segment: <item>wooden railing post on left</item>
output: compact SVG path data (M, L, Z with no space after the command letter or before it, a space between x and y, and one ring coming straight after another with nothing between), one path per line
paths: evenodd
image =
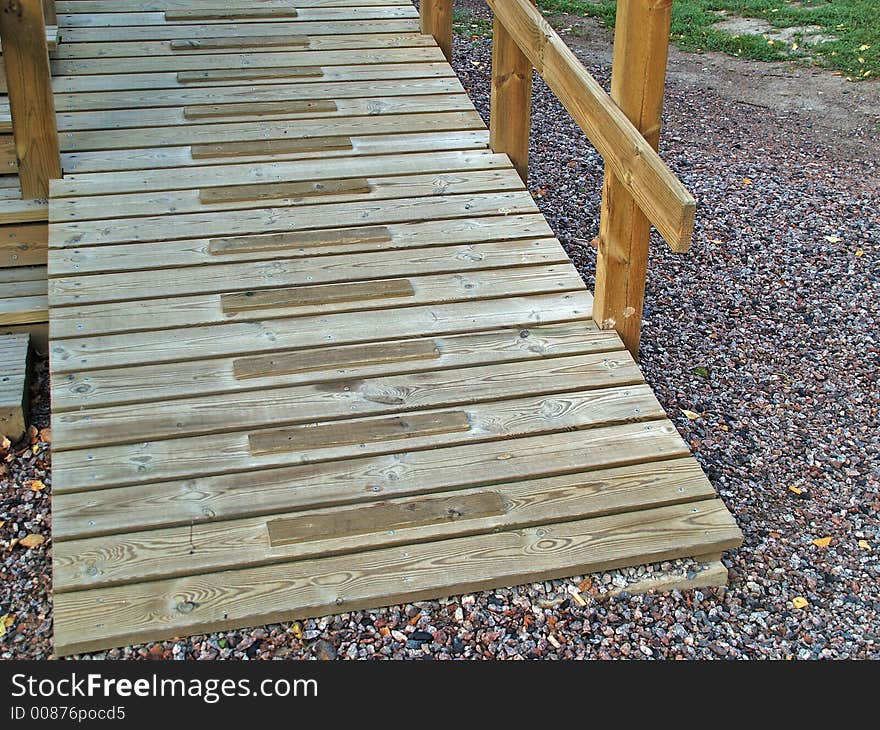
M633 356L638 357L647 268L650 222L620 180L606 167L601 214L593 314L596 322L603 328L616 330ZM654 149L658 149L671 17L672 0L618 0L611 86L611 97Z
M24 199L49 197L49 180L61 177L61 168L42 0L0 0L0 38L2 42L9 100L22 195Z
M420 0L420 27L423 34L433 36L442 50L448 62L452 62L453 28L453 0Z

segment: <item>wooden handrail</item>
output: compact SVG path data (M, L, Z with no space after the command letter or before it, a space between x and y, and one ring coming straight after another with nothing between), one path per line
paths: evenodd
M3 55L21 190L23 199L44 198L48 196L50 179L61 178L61 168L42 0L0 0L0 37L3 47Z
M632 354L637 355L651 223L675 252L688 251L693 231L696 204L694 198L657 154L672 0L618 0L611 97L603 89L529 0L486 0L494 14L492 89L490 140L493 151L507 153L523 179L527 176L532 67L539 73L607 163L603 192L594 316L601 327L617 329ZM439 39L451 34L453 0L423 0L421 4L422 31Z

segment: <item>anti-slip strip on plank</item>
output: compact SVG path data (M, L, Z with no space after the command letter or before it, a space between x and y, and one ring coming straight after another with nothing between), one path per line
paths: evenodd
M273 18L297 18L298 14L297 10L281 7L267 7L265 8L248 8L232 9L228 8L169 10L165 11L164 16L166 21L213 20L227 20Z
M203 204L214 204L264 200L297 199L325 195L368 193L373 189L365 178L353 178L349 179L286 183L267 183L252 185L242 185L204 188L199 191L199 201Z
M467 494L393 502L350 509L271 520L267 524L270 546L274 547L337 537L346 537L433 525L438 523L453 522L502 515L506 512L505 502L500 493L493 491L483 491Z
M221 308L224 313L233 313L261 309L271 309L287 307L318 306L332 303L413 297L414 291L411 282L406 279L390 279L379 281L321 285L270 290L240 292L221 295Z
M187 84L207 83L219 81L253 80L283 78L324 77L323 68L316 66L280 66L252 69L225 69L190 71L181 71L177 73L177 82Z
M277 376L308 372L339 370L372 365L376 364L438 359L441 353L437 344L432 340L414 340L398 342L336 347L286 353L282 352L269 355L237 359L233 361L233 374L236 379L257 378Z
M331 100L309 100L305 101L286 101L255 103L240 103L195 105L185 107L183 111L184 119L197 119L217 117L229 117L292 114L329 113L337 111L337 104Z
M368 226L357 228L348 228L301 232L219 238L210 240L208 249L211 254L217 255L329 246L392 242L392 234L387 226Z
M270 35L264 36L226 37L208 38L176 39L170 40L170 48L174 51L181 51L201 49L236 49L274 47L305 47L309 45L309 37L304 35Z
M447 412L418 414L366 420L327 423L314 426L301 426L265 432L249 434L248 438L250 451L254 454L268 454L304 450L310 450L362 443L371 443L412 438L431 435L470 431L470 424L467 414L462 411Z
M262 140L211 144L198 144L190 146L192 159L200 159L245 156L269 156L279 154L290 154L352 149L351 137L335 136L302 138Z

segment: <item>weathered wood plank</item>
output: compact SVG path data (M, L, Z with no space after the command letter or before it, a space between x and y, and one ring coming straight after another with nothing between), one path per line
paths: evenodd
M622 346L615 332L599 331L592 321L579 322L404 340L391 340L365 345L346 345L288 351L280 349L265 355L230 356L213 359L84 371L69 374L54 381L53 408L56 413L79 408L151 401L168 401L182 397L341 380L395 375L453 368L619 350Z
M475 523L458 521L432 524L431 529L398 527L392 535L360 531L356 537L337 534L305 543L292 541L267 550L266 528L277 520L308 519L317 511L292 512L144 531L69 540L56 540L54 589L59 592L267 564L292 560L353 553L375 548L528 527L538 524L592 517L714 498L714 490L693 458L679 458L673 460L499 483L489 489L500 496L506 508L493 519L483 519ZM488 491L480 486L435 493L434 499L463 499ZM316 514L327 515L352 511L350 505L322 509ZM381 503L390 506L413 501L406 497ZM366 502L356 509L369 509L376 503Z
M630 412L629 404L635 399L648 397L645 388L627 387L644 381L632 359L617 352L559 358L548 361L526 361L457 370L445 370L362 380L292 386L285 388L179 399L167 404L117 406L62 413L53 425L57 445L55 453L66 463L74 462L88 470L98 469L97 461L77 452L61 458L60 453L101 443L88 451L92 457L106 445L131 443L144 450L165 448L144 441L229 431L241 432L230 441L240 453L223 457L234 459L249 454L245 429L370 416L525 396L600 390L600 394L588 397L587 409L608 407L616 412ZM151 466L137 466L135 472L145 479L156 470L182 468L172 464L160 464L154 453ZM542 414L548 420L570 418L578 408L566 407L561 400L556 413ZM640 412L645 417L663 415L649 398ZM135 467L135 463L108 466L125 471ZM183 443L167 445L168 449L183 450ZM195 452L187 458L198 461L204 458ZM219 451L219 437L210 451Z
M266 522L271 547L338 537L346 537L406 528L422 527L442 522L449 522L501 515L506 511L504 500L499 492L479 491L466 494L379 504L352 509L275 519Z
M0 336L0 434L14 443L24 434L27 424L27 387L30 359L29 334L5 334ZM10 324L3 315L0 309L0 324ZM0 307L4 303L0 299Z
M60 594L56 598L56 652L63 654L190 633L204 632L369 607L380 601L393 603L564 576L642 562L665 560L739 545L739 530L720 500L669 507L483 536L465 537L409 547L404 558L395 548L361 553L356 560L345 556L156 582L141 586L126 586Z
M224 313L305 306L318 306L340 302L409 297L415 297L412 281L406 279L388 279L372 282L335 284L282 289L240 292L220 295L220 307Z

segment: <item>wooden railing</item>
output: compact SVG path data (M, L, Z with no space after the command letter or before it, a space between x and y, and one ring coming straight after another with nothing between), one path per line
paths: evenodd
M54 0L0 0L0 41L2 45L13 133L21 191L23 199L46 198L49 192L49 180L61 177L61 170L46 32L46 17L55 20Z
M529 0L486 0L494 13L490 141L493 151L507 154L523 179L527 178L530 123L532 68L539 73L603 157L606 167L602 198L593 318L604 328L617 330L631 353L637 357L643 308L650 230L652 223L674 252L688 251L694 226L695 200L656 153L659 139L672 0L618 0L610 97L601 87ZM453 0L422 0L420 7L422 33L433 35L451 60Z

